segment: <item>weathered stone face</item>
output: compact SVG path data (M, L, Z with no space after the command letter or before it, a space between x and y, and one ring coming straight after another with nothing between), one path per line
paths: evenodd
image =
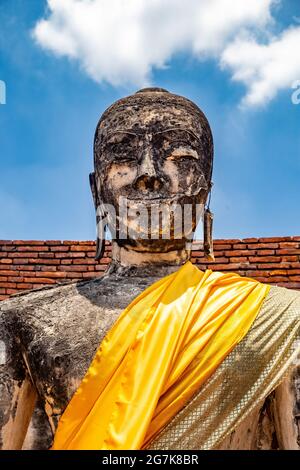
M113 206L128 234L125 240L119 240L120 231L116 230L116 242L123 246L130 245L133 249L152 251L165 251L182 247L191 233L180 235L170 206L176 204L183 210L185 205L194 208L190 233L195 230L197 219L195 206L205 203L210 186L213 152L212 136L208 122L202 112L193 103L186 99L159 89L147 89L117 102L104 113L97 127L95 138L95 178L98 191L98 201ZM127 200L129 211L126 221L120 210L120 197ZM156 220L154 215L150 223L151 215L163 211L162 221ZM141 212L146 215L147 223L142 223Z

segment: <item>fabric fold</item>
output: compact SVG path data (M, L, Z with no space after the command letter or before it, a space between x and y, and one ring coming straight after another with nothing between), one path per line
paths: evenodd
M126 308L102 342L85 376L62 416L58 425L52 449L92 449L96 450L139 449L147 445L186 404L232 350L246 336L270 287L254 280L231 273L224 274L207 270L203 273L189 261L176 272L165 277L146 289Z

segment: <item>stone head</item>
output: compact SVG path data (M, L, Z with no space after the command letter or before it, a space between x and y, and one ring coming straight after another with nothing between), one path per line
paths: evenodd
M211 187L213 156L213 141L209 124L203 112L190 100L158 88L146 88L118 101L108 108L101 117L96 130L94 144L94 160L95 172L89 176L99 222L103 217L113 235L113 239L121 246L140 251L166 251L180 248L192 237L200 214L195 208L204 206ZM183 222L175 219L175 206L181 210L188 206L191 216L190 228L178 232L178 223L183 228Z

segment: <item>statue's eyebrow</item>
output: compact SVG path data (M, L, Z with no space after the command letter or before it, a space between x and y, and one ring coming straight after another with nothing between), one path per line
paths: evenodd
M174 127L170 128L164 129L163 130L151 133L154 135L164 134L173 131L182 131L187 133L196 140L200 143L200 139L199 138L194 132L189 129L180 127ZM107 136L108 137L116 133L119 133L131 135L136 137L140 137L144 134L141 132L137 132L132 130L122 129L118 129L113 131L108 131Z
M110 137L110 136L115 134L118 133L131 135L137 137L135 136L140 136L141 134L136 132L123 129L116 129L118 130L108 131L106 137Z
M159 131L153 133L153 135L155 135L167 133L173 131L182 131L187 133L200 143L200 139L199 138L194 132L189 129L180 127L172 127L174 128L169 128Z

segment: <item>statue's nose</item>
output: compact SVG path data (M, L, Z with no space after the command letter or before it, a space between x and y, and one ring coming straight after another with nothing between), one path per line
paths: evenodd
M153 155L151 147L147 146L144 150L143 154L142 159L138 167L137 177L135 183L135 188L142 191L146 191L148 190L152 191L159 190L161 185L155 167L153 160Z

